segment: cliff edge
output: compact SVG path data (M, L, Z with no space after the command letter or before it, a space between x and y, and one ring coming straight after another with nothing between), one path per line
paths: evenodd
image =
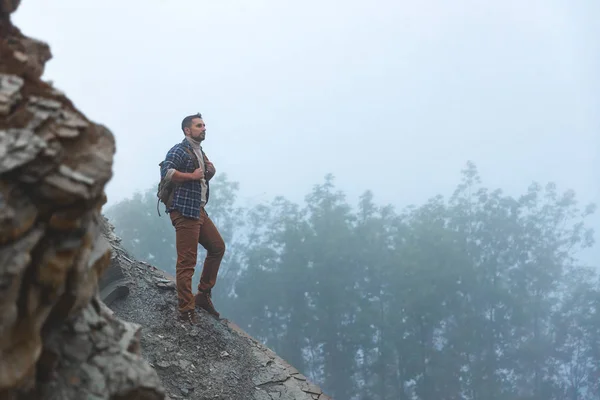
M202 310L198 313L199 323L196 327L176 320L177 302L174 278L147 263L137 261L122 247L109 222L105 220L103 231L113 249L111 263L100 285L102 298L114 312L115 316L142 326L141 337L141 353L157 371L169 397L173 399L190 399L317 400L331 399L293 367L269 349L248 335L233 323L226 320L217 320Z

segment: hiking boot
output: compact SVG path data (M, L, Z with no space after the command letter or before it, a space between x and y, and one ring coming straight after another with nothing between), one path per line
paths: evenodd
M179 320L183 322L188 322L192 324L197 324L198 320L194 309L193 309L182 312L179 312Z
M210 290L208 291L199 291L195 296L195 306L202 309L206 310L210 314L214 316L218 319L221 315L215 309L211 299L211 294Z

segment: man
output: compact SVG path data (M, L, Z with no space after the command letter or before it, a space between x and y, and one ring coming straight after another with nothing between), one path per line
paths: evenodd
M218 272L225 250L225 244L219 232L204 209L209 197L209 181L215 174L215 168L205 155L201 146L206 134L206 127L200 113L183 118L181 125L185 138L169 150L161 166L161 178L175 183L172 202L165 212L169 214L176 233L176 245L177 255L176 272L179 318L185 322L197 323L195 307L202 308L219 319L219 314L215 309L211 299L211 291L216 282ZM193 297L192 288L192 279L197 261L198 242L207 250L197 294Z

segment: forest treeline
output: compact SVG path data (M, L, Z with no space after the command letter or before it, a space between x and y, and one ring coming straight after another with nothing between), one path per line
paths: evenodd
M420 205L400 210L376 203L370 190L362 195L356 205L351 205L329 175L312 189L301 205L280 197L267 204L244 208L237 203L239 185L222 174L211 185L211 197L207 210L224 237L228 248L213 296L217 309L298 368L337 400L600 400L600 280L596 269L579 264L578 253L593 244L593 233L584 223L595 207L578 205L574 191L561 191L553 184L533 184L518 198L484 186L474 164L468 163L453 194L437 196ZM126 247L138 258L174 274L175 259L174 232L168 216L156 214L156 189L151 188L104 210Z

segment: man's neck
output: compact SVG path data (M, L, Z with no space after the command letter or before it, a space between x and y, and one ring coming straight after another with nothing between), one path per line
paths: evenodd
M201 146L201 141L196 140L190 136L186 136L186 138L188 141L192 146L197 148Z

